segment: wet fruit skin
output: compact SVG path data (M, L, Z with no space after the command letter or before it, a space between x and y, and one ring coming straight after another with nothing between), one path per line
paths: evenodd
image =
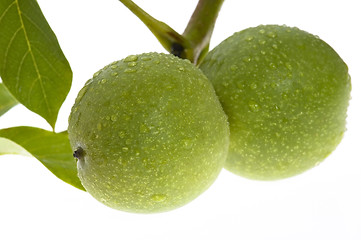
M169 211L185 204L196 198L212 184L223 167L227 154L229 142L229 131L227 119L211 84L201 71L189 62L170 55L154 53L133 55L109 65L94 75L79 93L69 118L69 137L77 162L79 178L87 191L98 200L113 208L129 212L148 213Z
M317 37L299 29L274 25L266 25L244 30L233 35L214 48L205 58L200 67L212 83L225 111L229 118L231 136L230 149L225 168L234 173L248 178L262 180L272 180L290 177L301 173L317 165L331 153L339 143L345 131L346 113L350 96L351 84L347 66L335 51L323 41Z

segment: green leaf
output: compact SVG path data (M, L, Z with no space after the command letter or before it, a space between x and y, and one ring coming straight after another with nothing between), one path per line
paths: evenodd
M15 98L9 93L5 86L1 83L0 84L0 116L2 115L10 109L17 104L17 102Z
M67 132L56 133L33 127L14 127L12 128L4 129L0 130L0 154L19 154L26 155L22 149L22 148L36 158L57 177L70 184L82 190L84 190L77 175L76 161L72 155L72 150L68 138Z
M15 154L27 156L32 156L32 155L28 153L25 149L13 142L5 138L1 138L0 136L0 155L11 154Z
M36 0L0 0L0 73L4 84L7 88L17 100L29 109L46 119L49 124L54 128L59 110L71 87L72 73L70 66L61 49L55 35L48 24L39 7Z

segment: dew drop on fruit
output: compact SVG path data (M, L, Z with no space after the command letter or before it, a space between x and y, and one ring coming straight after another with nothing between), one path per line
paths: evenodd
M246 41L251 41L255 38L252 36L248 36L246 39Z
M117 116L116 115L112 115L110 118L111 121L115 122L117 120Z
M102 79L100 82L103 84L107 82L107 79Z
M125 132L124 131L120 131L118 134L118 135L120 138L124 138L125 136Z
M128 67L135 67L137 64L137 62L129 62L128 65Z
M132 141L131 139L126 139L125 144L127 145L131 145Z
M283 93L282 96L283 99L288 99L288 94L287 93Z
M143 56L141 59L141 60L146 61L150 61L152 58L149 56Z
M232 64L230 68L231 70L232 71L237 71L238 70L238 66L234 64L233 65Z
M260 110L260 106L257 102L253 101L251 101L248 103L249 109L253 112L258 112Z
M192 139L184 139L182 142L184 147L187 149L188 149L192 148L193 144L191 140Z
M275 69L276 67L275 63L272 62L268 65L272 68Z
M149 129L147 125L145 124L141 124L139 128L139 129L141 133L145 133L149 132Z
M286 63L285 65L287 69L291 71L292 69L292 65L290 63Z
M112 71L111 76L117 76L119 74L117 72L113 72Z
M124 62L132 62L137 61L138 57L139 56L134 55L130 55L124 59Z
M252 83L250 86L251 89L253 90L257 89L257 84L256 83Z
M279 84L275 82L272 82L271 85L271 87L275 89L276 88L280 85Z
M251 57L247 56L246 56L242 58L242 61L245 62L250 62L251 61Z
M124 152L128 152L129 150L129 148L127 147L122 147L122 151Z
M265 29L261 29L260 28L259 33L264 34L265 33Z
M166 200L167 196L164 194L155 194L151 196L151 200L155 202L162 202Z
M276 33L272 32L269 32L268 31L267 36L271 38L275 38L277 36Z
M97 77L102 71L103 70L101 70L97 71L97 72L93 74L93 78Z
M133 68L128 68L124 70L124 73L135 73L137 70Z

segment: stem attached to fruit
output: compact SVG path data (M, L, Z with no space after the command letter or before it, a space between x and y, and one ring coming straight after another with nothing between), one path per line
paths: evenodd
M167 51L171 53L175 50L179 52L178 48L183 48L189 45L186 41L184 37L178 33L166 24L162 22L157 20L151 16L142 9L131 0L118 0L121 2L141 20L148 28L158 40ZM184 56L177 55L183 58Z
M192 57L190 60L197 65L202 59L208 51L210 41L218 14L224 1L225 0L199 0L198 4L182 36L188 40L191 44L190 49L186 49L185 51L191 51L186 54L188 58Z
M155 36L167 51L179 57L188 59L192 62L197 65L208 51L210 41L213 31L215 23L224 0L199 0L198 4L183 34L179 34L165 23L157 20L148 14L131 0L118 0L121 2L141 20Z

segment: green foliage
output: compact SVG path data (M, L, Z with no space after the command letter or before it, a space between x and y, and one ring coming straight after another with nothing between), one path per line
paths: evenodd
M130 56L121 61L115 62L94 75L80 92L69 118L69 138L78 158L78 166L79 176L86 190L98 200L111 207L125 211L149 213L167 211L182 206L197 197L213 183L223 166L228 151L229 133L227 120L212 86L202 72L187 60L180 59L172 55L152 53Z
M38 5L36 0L1 0L0 7L0 73L4 84L7 88L17 100L32 111L44 117L50 125L54 128L58 112L70 89L72 77L72 71L67 61L62 52L55 36L45 19Z
M11 128L0 130L0 154L17 154L28 155L27 152L36 158L55 175L64 181L80 189L84 190L77 176L76 163L72 155L72 151L69 142L67 132L56 133L32 127L15 127Z
M5 86L1 83L0 84L0 116L2 115L10 109L17 104L17 102L15 98L9 93Z
M225 111L229 118L231 133L231 143L226 168L234 173L251 178L266 180L283 178L296 175L318 164L337 147L345 131L346 113L350 96L351 85L347 66L333 49L323 41L317 37L301 30L283 26L267 25L247 29L237 33L227 39L220 44L207 55L200 67L211 81L215 88Z

